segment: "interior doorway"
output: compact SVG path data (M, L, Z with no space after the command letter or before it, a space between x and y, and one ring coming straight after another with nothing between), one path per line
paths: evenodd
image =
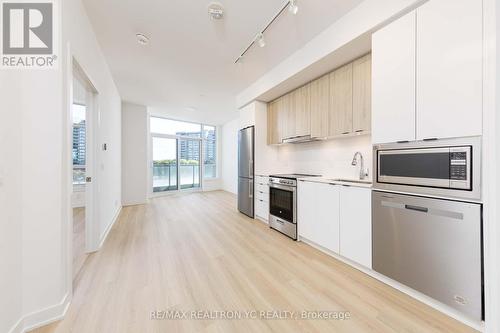
M91 82L77 62L73 59L72 101L70 112L72 137L71 148L72 170L72 187L71 204L73 212L72 249L73 256L72 261L72 269L73 287L77 285L78 276L90 252L92 252L94 247L92 234L95 221L94 215L95 207L93 199L94 185L95 181L93 175L94 148L93 139L93 121L97 107L97 92Z

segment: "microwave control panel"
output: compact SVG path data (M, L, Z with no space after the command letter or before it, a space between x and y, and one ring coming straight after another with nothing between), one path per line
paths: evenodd
M467 151L459 151L457 152L450 152L450 179L453 180L463 180L463 181L467 180Z

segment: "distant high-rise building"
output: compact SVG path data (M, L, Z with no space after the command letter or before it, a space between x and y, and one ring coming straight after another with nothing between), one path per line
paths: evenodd
M73 165L80 165L84 166L86 162L86 133L85 120L83 120L78 123L73 124L73 146L72 151L73 161Z
M179 146L180 159L189 160L200 160L199 152L200 142L197 140L180 140L180 148ZM204 164L216 164L216 134L214 130L206 131L204 154ZM176 135L186 137L200 138L200 132L177 132Z
M208 131L207 133L205 149L205 164L215 164L216 154L216 145L215 141L216 137L215 135L215 131Z

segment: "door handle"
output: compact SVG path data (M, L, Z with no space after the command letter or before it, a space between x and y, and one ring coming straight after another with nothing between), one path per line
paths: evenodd
M428 208L419 206L407 205L405 205L405 209L412 210L413 210L426 213L428 212Z
M253 181L250 181L249 184L250 184L249 189L249 198L253 198Z

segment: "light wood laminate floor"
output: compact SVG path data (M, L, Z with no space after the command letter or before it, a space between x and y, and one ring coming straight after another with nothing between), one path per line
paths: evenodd
M149 204L124 208L102 249L88 257L81 272L71 305L64 320L41 328L36 332L120 332L382 332L474 332L470 328L348 266L303 243L294 242L264 225L237 212L235 196L226 192L214 192L182 194L152 199ZM157 310L257 311L274 310L301 311L349 311L351 318L347 320L248 319L234 320L150 320L151 312Z
M73 208L73 279L76 279L78 274L81 270L88 255L85 250L85 210L84 206L79 208Z

